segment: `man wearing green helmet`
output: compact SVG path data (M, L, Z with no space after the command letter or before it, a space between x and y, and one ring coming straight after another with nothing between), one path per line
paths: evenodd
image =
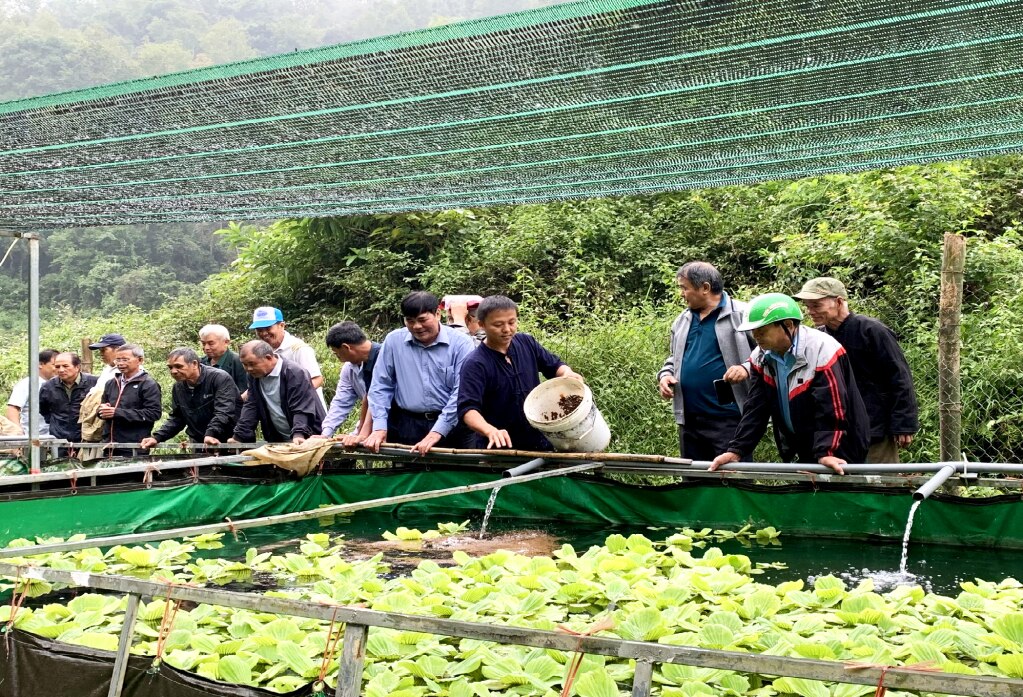
M865 460L870 438L869 419L857 389L849 358L841 344L826 334L801 325L802 312L794 298L778 293L769 293L753 299L741 328L751 331L758 346L749 357L752 370L749 394L741 419L727 450L715 458L710 469L715 470L722 465L739 461L741 453L751 452L766 430L769 419L773 423L775 440L783 460L822 464L843 474L842 466L850 462L860 463Z

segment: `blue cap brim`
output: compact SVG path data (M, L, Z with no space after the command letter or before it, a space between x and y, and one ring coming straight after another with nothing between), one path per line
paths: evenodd
M253 329L264 328L272 326L275 324L279 323L279 320L265 320L251 323L248 328Z

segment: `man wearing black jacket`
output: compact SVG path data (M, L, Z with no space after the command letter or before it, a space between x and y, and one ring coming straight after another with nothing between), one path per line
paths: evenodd
M846 286L833 277L820 277L809 280L795 297L803 301L815 324L841 344L848 354L858 389L870 419L871 437L866 463L899 463L899 449L910 445L918 428L918 411L910 368L892 330L876 319L853 313L848 308Z
M98 414L104 421L103 437L106 442L137 443L150 436L154 425L162 415L161 388L142 366L144 351L139 345L125 344L116 349L113 361L115 369L114 375L104 386L102 402ZM112 455L136 455L136 448L116 448L111 451Z
M269 344L261 340L255 340L242 345L240 353L241 361L249 377L248 396L230 442L254 442L256 425L261 427L263 439L269 442L288 442L301 443L314 434L320 434L325 412L324 406L312 384L308 372L296 363L276 355Z
M40 390L40 414L46 418L50 426L50 434L56 438L76 442L82 439L81 425L78 421L83 400L92 387L97 384L97 376L81 372L81 359L76 353L59 353L54 360L54 365L57 375L42 384Z
M240 399L238 389L231 374L223 370L202 365L196 352L190 348L173 349L167 356L168 370L176 382L172 390L172 407L168 418L152 437L143 439L140 444L144 448L150 448L175 436L184 429L190 442L216 445L228 439L233 433Z

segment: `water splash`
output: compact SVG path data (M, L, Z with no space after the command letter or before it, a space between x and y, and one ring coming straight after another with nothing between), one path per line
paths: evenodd
M917 575L909 573L902 573L890 570L875 570L867 568L853 569L836 574L852 586L856 585L865 580L869 580L873 583L874 591L879 592L887 592L903 586L914 586L919 585L926 592L932 592L933 582L925 575Z
M486 507L483 519L479 536L479 539L483 539L485 535L487 526L498 495L502 487L495 487L492 491Z
M867 579L873 582L877 591L888 591L900 586L921 585L925 590L929 590L929 584L925 577L920 577L908 571L908 558L909 542L916 512L922 501L915 501L910 509L902 541L901 557L898 571L874 570L866 568L854 571L850 571L840 575L844 580L854 583Z
M923 500L918 500L913 503L910 509L904 534L902 544L902 552L899 569L900 575L907 576L908 554L909 542L915 515L918 508Z

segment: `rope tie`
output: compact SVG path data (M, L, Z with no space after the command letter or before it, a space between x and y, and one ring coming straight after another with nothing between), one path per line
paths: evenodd
M78 475L77 470L72 470L70 474L70 485L71 495L75 495L78 493L77 488L77 481Z
M161 471L157 465L149 464L144 471L142 481L145 485L146 489L151 489L153 484L153 472L159 473Z
M176 582L167 580L168 590L166 596L166 600L162 619L158 632L157 642L153 666L157 669L162 662L162 657L167 639L172 630L173 624L177 613L182 603L182 600L178 600L173 603L173 610L171 601L174 586L178 585Z
M317 680L312 687L312 693L320 693L324 692L325 686L325 678L328 671L330 662L332 661L336 651L337 646L342 636L341 626L339 627L335 637L334 632L338 609L335 605L333 612L325 643L325 647Z
M232 535L235 542L239 542L239 532L235 525L230 517L225 517L225 521L227 522L229 531Z
M941 667L934 664L933 660L905 666L895 666L884 664L880 664L849 662L845 663L845 670L881 669L877 685L875 690L874 697L885 697L887 688L884 684L885 679L888 671L893 668L901 670L917 672L941 672Z
M817 479L817 474L813 472L802 470L798 470L797 473L806 475L815 493L819 491Z
M12 591L10 615L5 627L5 648L8 656L10 652L10 646L11 636L16 618L16 616L28 594L29 584L26 582L23 589L19 595L17 587L24 567L18 566L14 587Z
M584 631L578 632L562 625L557 626L555 630L579 637L573 657L569 665L560 697L568 697L571 693L572 688L585 654L581 651L584 638L591 636L601 631L612 629L616 625L612 616L607 616L591 625Z
M199 470L198 466L194 465L190 469L190 474L194 485L199 483Z

